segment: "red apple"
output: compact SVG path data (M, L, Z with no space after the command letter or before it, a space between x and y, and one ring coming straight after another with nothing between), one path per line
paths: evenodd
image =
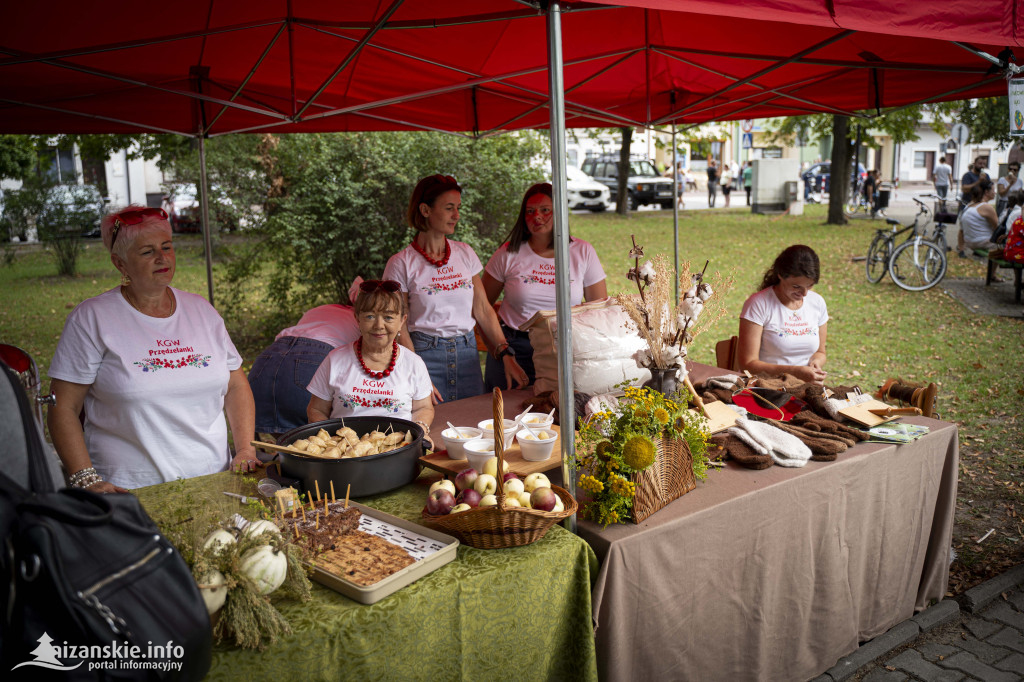
M472 508L476 508L479 504L481 496L474 488L468 488L460 493L456 499L456 503L464 503L468 505Z
M454 498L448 490L440 488L430 493L426 504L427 513L431 515L444 515L449 513L456 503Z
M455 478L455 486L460 492L468 489L473 489L478 475L477 471L471 467L461 471Z
M544 487L537 488L531 493L530 502L532 508L544 511L551 511L555 508L557 501L557 496L551 488Z
M508 472L503 475L503 482L507 481L511 479L517 479L519 478L516 474L511 472Z

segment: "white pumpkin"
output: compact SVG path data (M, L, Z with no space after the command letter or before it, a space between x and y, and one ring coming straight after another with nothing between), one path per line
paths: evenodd
M222 551L229 545L236 542L235 536L229 531L225 529L217 529L207 537L204 543L204 549L214 547L214 554L218 554Z
M248 536L255 536L265 532L271 532L279 536L280 536L280 530L274 522L262 519L251 522L245 529L244 533Z
M219 610L225 603L228 591L225 582L225 577L219 570L212 569L197 581L200 587L200 591L208 612L211 616Z
M285 553L277 551L269 545L262 545L246 552L240 559L240 568L242 572L255 582L261 594L265 595L271 593L283 584L287 575L288 563Z

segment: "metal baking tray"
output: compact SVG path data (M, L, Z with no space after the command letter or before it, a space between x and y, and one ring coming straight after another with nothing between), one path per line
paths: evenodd
M359 603L368 605L377 602L455 559L459 541L454 537L352 501L349 503L362 511L359 530L381 537L404 548L416 559L414 563L372 585L363 586L352 583L340 576L315 566L311 576L313 580L346 596ZM395 543L393 539L402 540Z

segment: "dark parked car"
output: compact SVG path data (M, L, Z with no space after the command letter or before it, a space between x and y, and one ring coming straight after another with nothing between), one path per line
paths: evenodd
M807 192L823 192L828 193L830 190L830 178L831 162L821 162L813 165L801 174ZM867 173L865 168L862 164L858 164L858 182L863 182L866 178ZM853 178L851 171L850 181L852 182Z
M628 195L631 210L636 210L640 205L655 204L670 210L673 206L673 181L669 178L661 177L652 163L647 158L631 159L628 181ZM607 155L585 159L581 167L582 171L608 187L614 197L618 190L618 155Z

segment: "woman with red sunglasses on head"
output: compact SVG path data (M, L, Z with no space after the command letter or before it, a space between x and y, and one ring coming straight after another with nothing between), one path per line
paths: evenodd
M250 443L254 434L254 403L239 355L219 314L204 298L170 287L175 273L175 256L170 225L163 209L130 206L105 216L101 224L102 238L121 277L121 285L81 303L68 316L49 371L57 403L47 411L49 429L72 486L108 493L227 470L250 471L260 464ZM229 452L225 411L237 446L234 457ZM84 411L84 428L79 416Z
M311 396L306 412L309 422L353 416L383 416L415 421L428 435L434 412L431 401L431 381L425 365L418 355L397 343L396 338L407 320L407 310L404 297L397 282L389 280L369 280L361 283L354 307L360 335L356 341L331 351L315 373L307 388Z
M536 183L524 195L519 215L505 243L495 253L487 264L483 280L489 301L493 302L504 292L499 314L506 343L523 365L532 384L535 378L532 346L528 333L519 329L539 311L555 309L554 212L551 183ZM570 296L572 305L607 298L606 276L595 250L591 244L580 239L571 239L569 244ZM503 367L488 357L486 368L486 385L488 389L504 383Z
M383 276L400 284L405 295L409 311L407 328L398 341L412 349L424 360L433 383L435 400L448 401L480 395L484 391L474 327L478 323L487 347L500 361L509 379L500 386L508 389L526 386L527 376L508 349L497 318L488 300L479 274L484 268L471 246L448 238L454 233L461 207L461 188L453 176L434 175L421 179L412 193L406 216L408 224L418 232L410 245L390 258Z

